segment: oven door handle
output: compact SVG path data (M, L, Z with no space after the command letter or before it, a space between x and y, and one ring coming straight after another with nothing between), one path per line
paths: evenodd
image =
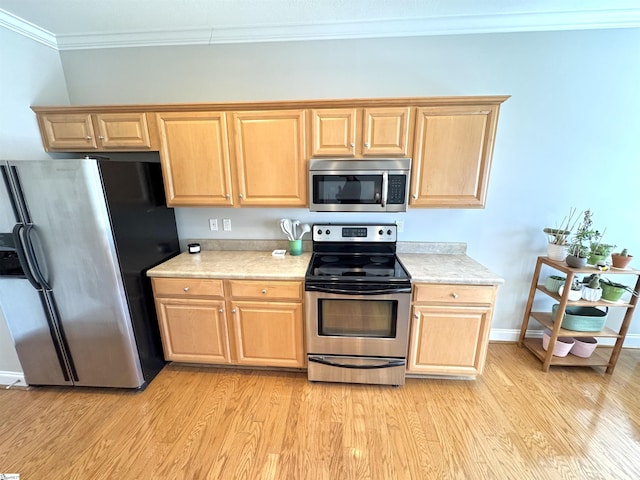
M309 285L305 286L306 291L315 291L325 293L333 294L356 295L377 295L386 294L407 293L411 293L411 287L391 287L372 290L351 290L332 287Z
M368 364L356 364L342 363L328 360L324 357L320 356L309 356L308 361L334 367L356 369L373 369L390 368L407 365L404 359L391 360L383 358L382 363Z

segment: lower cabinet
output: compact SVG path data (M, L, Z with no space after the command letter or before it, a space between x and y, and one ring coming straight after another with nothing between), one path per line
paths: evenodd
M153 278L152 281L165 358L172 361L200 363L246 365L269 367L304 367L306 359L303 334L302 281L231 280L180 278Z
M473 376L481 374L484 367L497 286L426 284L415 284L413 295L413 312L407 370L408 374L452 375Z

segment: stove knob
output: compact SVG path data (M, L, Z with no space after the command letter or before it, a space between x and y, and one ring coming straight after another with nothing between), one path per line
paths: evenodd
M325 232L327 236L328 235L331 233L329 229L328 228Z
M387 230L387 235L391 235L392 233L391 229Z
M322 230L320 228L317 232L318 235L321 235L322 234Z
M384 233L384 232L381 228L378 232L379 235L383 235Z

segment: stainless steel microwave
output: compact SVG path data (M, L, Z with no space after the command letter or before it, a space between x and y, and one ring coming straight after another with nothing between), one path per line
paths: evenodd
M309 168L310 210L320 212L399 212L406 211L408 198L411 158L341 159L327 159L311 158Z

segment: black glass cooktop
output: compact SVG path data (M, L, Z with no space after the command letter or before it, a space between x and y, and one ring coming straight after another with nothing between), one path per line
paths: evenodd
M307 278L323 278L327 277L336 278L342 278L345 280L361 278L372 279L409 279L408 275L401 263L399 262L394 254L348 254L326 253L315 253L312 258L307 274Z

